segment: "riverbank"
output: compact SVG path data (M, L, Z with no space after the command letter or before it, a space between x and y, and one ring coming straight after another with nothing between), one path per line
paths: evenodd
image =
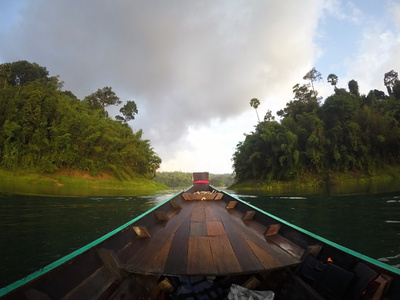
M152 194L163 191L168 190L168 187L149 179L139 176L134 177L130 180L120 180L108 174L104 174L94 177L84 172L74 171L65 171L57 173L45 174L39 174L32 172L11 172L0 169L0 192L4 193L32 195L61 196L111 196L144 195Z
M232 185L229 189L240 191L258 191L263 194L288 195L340 195L363 194L374 194L386 192L400 191L400 166L388 166L372 175L360 172L333 172L326 175L307 173L303 174L299 178L289 181L274 181L250 180Z

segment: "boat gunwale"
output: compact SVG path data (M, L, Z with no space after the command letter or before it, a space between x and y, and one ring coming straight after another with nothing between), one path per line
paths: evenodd
M222 190L221 192L233 198L243 204L248 206L257 211L287 226L313 238L325 244L344 252L349 254L362 260L370 263L378 267L386 270L393 273L400 275L400 269L365 255L329 240L309 231L289 222L282 219L259 208L241 199L236 196Z
M0 288L0 297L1 297L21 287L25 284L30 282L51 271L74 258L88 250L98 245L102 242L106 240L134 223L145 216L151 213L155 210L164 205L174 198L181 194L190 190L193 186L193 185L188 188L182 191L176 193L172 195L157 205L115 229L91 242L60 258L51 263L16 281L10 284Z

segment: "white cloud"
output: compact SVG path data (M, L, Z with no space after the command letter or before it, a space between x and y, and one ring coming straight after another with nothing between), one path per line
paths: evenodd
M393 1L389 1L387 6L391 17L391 19L394 24L397 28L398 31L400 28L400 3Z
M132 123L134 129L142 128L144 133L164 162L162 167L166 169L180 169L191 165L190 155L196 156L197 151L194 142L190 138L204 131L220 140L231 134L230 130L219 132L218 126L227 128L232 119L236 124L235 132L240 132L240 136L232 135L238 143L250 126L241 124L240 119L247 116L244 112L253 112L249 124L255 124L255 115L248 103L254 96L261 100L260 119L269 108L274 112L283 108L292 96L292 88L314 64L320 53L314 42L324 4L323 0L251 1L234 1L222 0L213 2L165 1L104 1L37 0L28 3L19 21L10 32L0 32L0 39L9 41L0 49L0 57L6 61L25 59L47 67L52 75L58 74L65 83L65 89L71 90L81 98L105 86L112 86L118 96L137 102L139 113ZM212 152L206 153L211 165L204 164L205 169L218 165L224 173L230 170L230 162L233 152L231 142L218 145L218 155ZM223 166L219 166L219 161L230 161ZM226 158L213 160L213 156Z
M365 27L361 37L360 47L354 56L353 60L348 62L348 72L347 76L349 80L354 79L358 81L362 93L366 94L372 89L387 91L383 83L384 74L392 69L399 70L400 64L400 58L398 54L400 53L400 32L389 24L382 21L379 26L371 27Z

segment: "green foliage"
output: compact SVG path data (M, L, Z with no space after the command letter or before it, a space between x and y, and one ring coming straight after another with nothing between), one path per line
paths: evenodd
M184 188L189 187L192 183L192 173L177 171L172 172L157 172L156 177L153 179L157 182L165 185L172 188ZM227 187L233 184L234 178L232 174L209 174L210 182L211 185L217 187Z
M400 83L397 79L397 73L392 71L385 74L385 84L390 87L389 96L376 89L370 91L367 96L360 95L357 81L353 80L349 81L349 90L335 88L334 93L321 104L317 98L317 92L313 90L312 83L320 78L320 73L313 69L304 76L304 80L309 80L311 84L296 84L293 88L294 99L286 104L285 108L276 113L282 118L280 124L271 118L266 118L255 126L255 131L245 137L244 141L239 143L233 156L233 167L236 174L236 179L240 182L248 180L288 180L298 178L300 174L309 173L321 174L323 178L329 178L330 172L359 171L374 175L381 165L400 165ZM327 79L332 85L336 85L338 79L336 75L330 74Z
M94 93L86 97L85 97L84 101L88 102L90 106L94 109L101 108L105 111L105 107L112 105L117 105L121 104L121 101L117 95L113 92L111 87L104 87L103 89L99 89Z
M250 101L250 106L254 108L256 112L258 121L259 121L259 117L258 114L257 109L260 104L260 100L257 98L252 98Z
M104 108L109 105L116 105L120 103L119 99L109 87L102 89L80 101L70 91L64 92L60 90L60 84L56 77L48 78L46 69L35 64L25 62L9 63L0 65L0 78L0 167L8 170L29 169L39 172L52 172L62 169L75 169L84 171L94 175L101 173L109 173L120 179L132 178L136 174L154 177L155 170L159 168L161 160L153 150L148 140L143 140L141 130L135 133L127 124L115 121L104 117ZM15 83L17 76L19 81Z
M337 75L333 74L329 74L327 78L327 82L329 82L333 87L334 85L335 89L338 82L338 78Z
M155 177L154 180L159 183L163 184L171 188L184 188L188 187L193 184L192 179L192 173L188 173L179 171L176 171L172 172L157 172Z
M384 84L387 88L389 95L391 95L393 91L393 88L398 80L398 73L392 70L384 74Z
M127 102L120 110L124 117L118 116L116 118L117 120L127 122L131 120L134 120L135 116L138 112L138 110L135 102L133 101L127 101Z

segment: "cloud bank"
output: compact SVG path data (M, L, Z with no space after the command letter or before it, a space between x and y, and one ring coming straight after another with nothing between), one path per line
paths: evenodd
M143 1L39 0L31 1L19 0L16 11L18 15L0 30L0 37L3 42L0 51L0 62L27 60L47 67L51 75L58 75L65 82L64 89L73 91L80 99L105 86L111 86L122 100L135 100L140 111L135 120L130 123L134 130L141 128L164 162L165 169L203 168L209 170L217 166L225 172L230 170L230 160L237 142L243 140L243 133L252 129L256 122L254 110L249 106L250 99L256 97L262 101L259 110L261 119L269 108L273 113L282 108L292 97L292 87L302 80L303 75L315 65L325 78L337 68L360 71L344 75L360 81L365 79L365 84L377 79L368 79L365 62L370 61L370 69L387 67L381 62L391 60L391 54L399 50L399 5L392 1L385 2L395 28L379 28L371 32L363 31L351 56L328 62L333 70L320 70L328 64L322 61L332 53L317 43L332 40L332 46L339 33L334 31L336 23L347 22L356 28L363 26L366 17L360 8L363 2L308 0L202 1ZM198 141L208 137L219 141L211 147L199 145ZM319 59L325 65L318 66Z

